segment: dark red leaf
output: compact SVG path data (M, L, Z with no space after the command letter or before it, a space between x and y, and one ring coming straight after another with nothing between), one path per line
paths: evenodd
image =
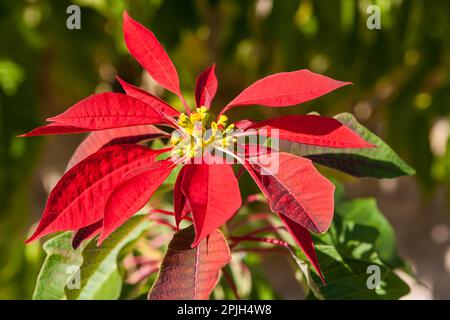
M245 166L267 198L271 207L272 211L282 214L311 231L317 233L321 233L327 231L331 223L334 209L334 185L326 179L315 169L310 160L286 153L272 153L267 155L263 155L250 159L257 162L252 164L247 162Z
M195 90L195 99L197 107L205 106L210 108L213 99L217 91L218 83L215 73L215 64L214 64L202 72L199 76L196 81Z
M182 183L186 167L183 167L180 171L177 177L174 187L174 212L176 227L179 228L179 225L184 218L192 211L190 205L185 196L182 189Z
M212 291L218 282L220 275L220 271L231 259L230 249L222 233L218 230L213 231L208 238L201 241L197 247L192 248L191 244L194 239L194 230L192 226L176 233L170 243L166 254L161 265L160 272L148 296L148 300L199 300L208 299Z
M281 107L299 104L315 99L334 90L352 83L339 81L312 72L308 70L298 70L298 71L278 73L266 77L257 81L248 87L226 106L221 112L221 114L230 109L236 106L243 105L260 105L274 107Z
M27 133L18 136L21 137L39 136L43 135L64 134L84 133L92 130L80 128L66 125L62 125L58 123L51 123L44 126L39 127Z
M77 230L72 241L72 246L74 249L78 248L81 243L85 240L89 239L95 236L100 233L103 223L103 219L100 220L92 224Z
M173 168L173 163L169 159L156 162L146 169L138 169L139 173L135 174L131 172L129 174L134 176L129 178L125 177L124 181L118 186L115 189L110 196L105 207L102 232L98 241L99 246L113 231L119 227L128 219L143 207L148 201L157 189L169 175Z
M238 182L230 165L222 164L187 164L185 173L182 182L182 189L192 210L192 214L196 235L195 239L192 245L194 247L207 236L231 218L241 205L241 197Z
M270 119L255 123L246 129L266 129L257 131L261 134L271 136L272 129L278 129L279 139L286 140L311 145L339 148L364 148L375 147L364 140L360 136L337 120L333 118L324 117L315 115L289 115Z
M125 11L123 17L123 29L125 42L130 52L134 57L151 76L156 81L162 86L172 92L181 97L179 80L177 72L172 62L166 52L152 32L136 21L131 18Z
M321 271L320 268L315 250L314 245L312 238L307 229L303 227L299 224L285 216L286 215L279 214L280 218L295 241L299 246L321 278L325 285L325 280Z
M87 157L101 149L103 147L116 144L130 144L149 139L154 139L166 136L166 133L152 125L140 125L142 126L137 126L117 128L98 131L91 133L78 147L69 161L67 168L68 170Z
M116 93L109 92L92 95L80 101L63 113L48 120L59 124L93 130L98 130L145 124L170 124L160 111L151 107L139 100L121 93Z
M94 223L103 218L105 204L114 188L121 182L123 177L130 171L153 163L159 152L137 145L114 145L103 149L90 156L68 171L59 181L50 194L41 220L35 232L27 241L28 242L53 232L79 229Z
M117 79L126 93L128 95L132 97L142 101L150 106L154 107L160 110L167 115L174 117L179 115L179 111L176 110L164 101L163 100L140 88L128 83L117 76Z

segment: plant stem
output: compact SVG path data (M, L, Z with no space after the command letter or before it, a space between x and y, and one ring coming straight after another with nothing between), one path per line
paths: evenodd
M285 230L286 228L283 226L267 226L269 227L265 227L258 229L257 229L245 235L246 236L253 236L253 235L269 231Z
M277 239L273 238L259 237L247 236L233 237L233 236L229 239L235 241L235 243L231 245L233 247L241 242L248 242L246 241L253 242L268 243L285 247L289 247L290 246L287 242Z
M232 277L224 267L222 270L225 279L233 293L236 299L237 300L241 300L239 295L237 289L236 285Z
M167 221L163 219L161 219L150 217L150 221L151 220L161 225L164 225L170 228L174 231L176 232L177 230L177 228Z

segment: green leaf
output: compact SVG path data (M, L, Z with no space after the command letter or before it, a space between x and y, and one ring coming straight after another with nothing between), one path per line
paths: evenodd
M38 276L36 286L33 295L33 300L61 300L66 298L64 291L66 285L73 272L74 272L78 269L82 262L81 252L82 248L75 250L73 249L71 244L72 240L72 232L66 232L49 239L43 246L44 251L48 253Z
M382 263L378 263L359 260L347 257L331 245L323 244L316 245L317 256L327 284L323 285L318 275L308 267L306 277L312 282L309 285L315 298L324 299L368 299L372 300L389 299L397 299L405 295L409 292L409 287L390 269ZM368 284L372 284L370 277L374 275L370 268L378 268L380 277L379 285L371 289ZM303 260L305 259L298 248L292 251Z
M375 243L379 236L379 232L374 228L355 223L354 221L345 220L336 214L332 226L327 234L320 236L313 236L321 243L332 245L341 252L352 258L360 260L381 262L375 247Z
M11 60L6 59L2 59L0 62L0 87L6 95L13 95L17 92L18 88L23 81L25 76L25 73L22 67L17 64Z
M380 138L359 123L351 113L342 113L335 116L336 119L359 134L363 138L367 141L377 146L377 148L351 149L341 148L330 148L299 144L285 141L280 141L280 149L283 151L306 157L317 163L339 170L357 177L390 178L415 174L415 170L409 166Z
M367 198L363 199L357 199L352 201L348 201L341 204L335 210L336 214L344 220L344 221L353 222L362 228L365 226L376 230L377 236L374 242L374 248L382 261L392 267L400 267L404 264L397 254L395 234L393 229L389 222L379 210L376 203L376 200L371 198ZM366 235L370 233L369 230Z
M65 289L66 294L68 299L74 300L115 299L119 298L122 286L122 280L118 270L117 261L118 256L122 249L129 244L139 238L142 233L150 227L150 222L145 215L136 215L130 219L106 239L100 247L97 247L95 240L91 241L82 252L83 260L80 270L81 283L79 289Z
M393 228L377 207L375 199L364 198L348 201L342 195L336 203L334 219L329 231L325 234L318 236L314 236L319 264L326 280L325 287L299 248L295 247L290 251L300 271L301 281L309 287L311 293L310 298L325 299L396 299L408 293L409 287L394 273L393 268L400 268L409 273L408 266L397 254ZM371 266L379 268L381 281L379 289L371 289L367 286L367 282L372 273L367 269Z

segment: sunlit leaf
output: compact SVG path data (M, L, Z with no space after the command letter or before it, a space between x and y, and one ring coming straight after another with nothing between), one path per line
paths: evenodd
M104 209L110 194L121 182L123 177L130 171L153 163L158 152L142 146L134 145L114 145L103 149L90 156L68 171L59 181L50 194L41 220L36 230L28 240L28 242L53 232L79 229L96 222L103 217Z
M33 295L33 299L38 300L61 300L66 298L64 290L65 287L73 273L77 271L82 262L82 258L81 254L82 248L75 250L73 249L71 244L72 240L72 235L69 231L49 239L43 246L43 248L47 255L37 279L36 286Z
M254 164L246 164L247 171L250 173L268 200L272 211L282 214L314 233L322 233L328 230L332 220L334 203L333 204L334 185L325 178L315 169L310 160L286 153L272 153L267 155L263 155L253 158Z
M291 72L283 72L270 75L257 81L245 89L224 108L221 113L237 106L256 105L260 105L272 107L281 107L294 105L315 99L343 86L351 84L348 82L338 81L325 76L314 73L305 69Z
M74 300L109 299L117 299L121 293L122 281L118 270L117 261L118 256L122 249L137 239L146 230L150 227L151 223L145 215L138 215L130 219L106 239L101 246L97 247L96 241L91 241L84 249L82 253L83 261L80 270L81 283L79 289L65 289L66 294L68 299Z
M410 167L380 138L357 122L354 116L348 113L342 113L335 116L336 119L359 134L365 141L377 146L377 148L355 149L339 149L313 146L280 141L280 150L307 157L315 162L347 173L359 177L390 178L407 175L412 175L416 172Z
M383 299L397 299L409 293L409 287L391 269L380 263L363 261L347 257L339 252L332 245L318 244L316 248L318 259L327 284L325 286L321 281L319 276L314 273L309 274L310 280L315 282L309 287L313 288L312 293L316 298L331 299L368 299L372 300ZM379 282L372 282L372 278L368 278L375 273L372 268L379 270ZM294 254L300 256L302 255L297 249ZM370 286L374 283L374 287ZM318 290L316 293L313 290Z
M106 92L92 95L78 102L63 113L48 119L48 120L59 124L81 128L92 130L101 130L128 126L150 124L159 124L168 123L167 119L164 117L160 111L135 98L121 93Z
M374 199L367 198L365 199L357 199L345 202L336 207L336 214L340 216L345 221L351 221L357 224L360 228L366 226L376 230L377 236L373 244L375 249L383 262L392 267L397 267L402 266L402 261L398 256L396 250L396 243L394 231L389 222L379 210ZM353 238L349 237L345 237L342 241L347 243ZM366 229L363 234L371 234Z

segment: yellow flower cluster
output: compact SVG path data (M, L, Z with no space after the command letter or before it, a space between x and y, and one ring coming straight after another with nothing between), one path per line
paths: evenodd
M178 120L178 124L180 129L173 132L170 141L172 146L174 147L173 152L180 157L187 156L191 158L201 155L201 154L206 147L212 145L219 147L228 147L231 142L235 140L231 135L235 127L233 123L227 126L228 117L224 115L220 116L217 122L213 120L210 124L210 129L206 130L210 116L210 110L203 106L198 108L188 116L184 113L181 113Z

